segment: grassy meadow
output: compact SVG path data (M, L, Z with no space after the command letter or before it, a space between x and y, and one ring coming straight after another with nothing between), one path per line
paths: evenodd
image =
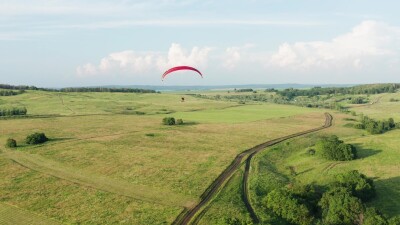
M5 143L7 138L13 138L17 140L19 147L13 151L0 145L0 203L17 207L28 217L32 214L57 222L71 224L109 224L118 222L128 224L160 224L171 223L184 207L192 205L198 201L200 195L208 186L230 163L238 153L259 143L288 134L322 125L324 121L323 110L272 104L238 104L234 102L216 101L185 96L185 102L180 101L181 94L83 93L64 93L33 91L28 91L22 95L0 97L0 107L21 106L28 108L27 117L0 118L0 143ZM44 132L51 139L47 143L34 146L24 144L25 137L34 132ZM183 119L187 124L180 126L163 126L160 121L167 116Z

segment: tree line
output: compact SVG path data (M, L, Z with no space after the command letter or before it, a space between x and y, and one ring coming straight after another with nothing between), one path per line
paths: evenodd
M234 92L254 92L254 90L250 88L240 89L236 89L235 87Z
M23 91L28 90L34 90L51 91L56 91L56 89L46 88L39 88L35 86L19 85L0 84L0 88L2 89L15 90L19 90Z
M154 90L147 89L131 88L114 88L96 87L80 87L76 88L63 88L59 90L62 92L112 92L131 93L158 93Z
M379 84L361 85L350 87L329 87L325 88L319 87L314 87L310 89L298 89L290 88L282 90L268 89L266 91L270 92L272 91L276 93L289 99L293 99L294 97L301 96L306 96L310 97L320 95L343 94L371 94L388 93L392 93L396 92L396 90L400 88L400 84Z
M16 107L11 107L13 108L0 108L0 117L8 116L21 115L26 115L27 113L27 109L24 107L20 108Z
M15 90L25 91L26 90L37 90L55 92L60 92L58 91L65 92L112 92L133 93L157 93L157 91L148 89L130 88L117 88L95 87L90 87L64 88L60 89L46 88L39 88L35 86L18 85L18 86L11 85L5 84L0 84L0 88L2 89Z

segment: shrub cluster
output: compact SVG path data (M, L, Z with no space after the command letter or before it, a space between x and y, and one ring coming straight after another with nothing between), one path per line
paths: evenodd
M26 91L22 90L17 91L7 90L0 90L0 96L12 96L24 93Z
M355 147L353 145L344 143L343 141L339 139L336 135L332 135L332 136L322 138L322 139L318 141L316 147L323 157L329 160L342 161L348 161L357 158L357 151Z
M372 134L380 134L385 132L396 128L397 126L393 118L389 118L388 120L384 120L380 121L379 120L375 120L366 116L362 116L361 118L361 122L360 123L355 125L355 128L368 130L367 131Z
M347 173L339 174L333 182L324 187L313 184L304 186L295 186L276 189L268 193L264 200L264 206L285 220L293 224L347 224L351 225L356 224L373 225L391 225L396 223L400 218L396 217L389 220L377 210L366 206L364 201L372 199L375 195L375 188L372 180L357 171L351 171Z
M368 100L362 97L355 97L351 99L350 103L355 104L363 104L368 103Z
M26 143L29 144L33 145L38 144L44 143L44 142L48 141L48 139L45 135L44 133L34 133L32 134L27 136L26 139Z
M5 116L23 115L26 115L27 114L27 110L24 106L24 108L17 108L13 107L15 108L0 108L0 117Z
M164 119L163 117L162 123L165 125L183 125L184 123L182 119L176 119L176 121L174 117L165 117Z

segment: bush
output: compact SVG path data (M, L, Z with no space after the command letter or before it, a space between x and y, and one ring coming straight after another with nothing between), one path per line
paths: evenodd
M372 119L366 116L362 116L361 119L361 123L356 126L356 128L363 129L367 130L369 133L374 134L380 134L393 129L396 128L396 124L393 118L390 118L387 120L380 121Z
M175 119L176 118L170 117L166 117L164 118L163 119L163 124L166 125L175 125L176 124Z
M370 207L366 209L364 215L364 219L362 223L364 225L388 225L388 223L387 219L382 215L383 214L374 208Z
M395 216L390 219L389 219L388 223L389 221L389 225L400 225L400 215L396 215L398 216Z
M176 122L177 125L183 125L184 124L182 119L177 119Z
M344 187L351 191L353 195L359 198L364 201L367 201L375 197L376 192L375 189L372 179L368 178L363 174L360 173L356 170L354 170L349 172L337 175L336 180L336 184L342 187Z
M17 147L17 143L16 140L10 138L8 139L7 139L6 143L6 147L11 148L16 148Z
M347 161L355 159L357 156L357 152L356 148L352 145L350 144L346 144L342 141L338 139L337 135L333 135L331 136L322 138L317 144L317 148L321 153L321 155L325 158L329 160L343 161Z
M36 144L40 144L45 142L49 140L48 139L45 135L44 133L34 133L26 137L26 143L29 144L33 145Z
M266 198L266 207L270 209L278 215L294 224L298 224L305 225L312 224L313 218L305 205L300 203L298 199L296 199L294 195L284 188L279 190L274 190L269 193Z

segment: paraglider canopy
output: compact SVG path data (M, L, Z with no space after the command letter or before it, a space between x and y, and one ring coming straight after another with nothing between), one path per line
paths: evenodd
M201 72L195 68L194 67L186 66L177 66L172 68L171 68L166 71L162 76L162 80L169 74L175 72L175 71L186 70L191 70L196 72L202 77L203 77Z

